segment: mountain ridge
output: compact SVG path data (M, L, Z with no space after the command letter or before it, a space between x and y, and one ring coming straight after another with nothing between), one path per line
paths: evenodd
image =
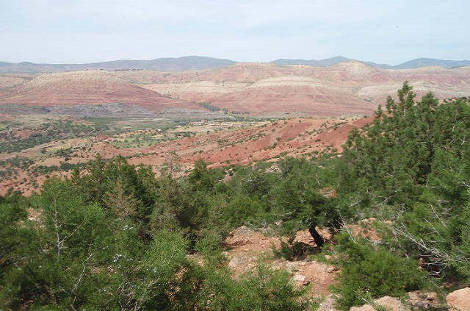
M381 64L349 58L341 56L338 56L329 58L317 60L313 59L309 60L301 59L278 59L271 62L280 65L305 65L321 67L336 65L338 63L354 61L363 63L370 66L385 69L414 69L424 67L434 67L436 66L449 69L450 68L470 66L470 60L450 60L430 58L418 58L407 61L397 65Z
M200 56L185 56L176 58L158 58L150 60L115 60L102 62L98 62L78 64L50 64L44 63L40 64L29 62L12 63L0 62L0 73L32 73L55 72L90 70L140 70L144 69L148 70L173 71L200 70L218 68L227 66L237 63L227 59L223 59Z
M202 56L186 56L174 58L169 57L146 60L141 60L125 59L108 61L77 64L55 64L24 62L14 63L0 62L0 74L13 73L35 73L58 72L89 70L153 70L171 72L198 70L221 68L240 63L245 63L227 59ZM268 62L258 62L261 64L273 64L281 66L299 65L303 65L315 67L327 67L346 62L359 62L375 68L399 70L400 69L413 69L425 67L433 67L452 68L470 66L470 60L452 60L429 58L418 58L407 61L397 65L381 64L373 62L354 59L341 56L336 56L323 59L279 59Z

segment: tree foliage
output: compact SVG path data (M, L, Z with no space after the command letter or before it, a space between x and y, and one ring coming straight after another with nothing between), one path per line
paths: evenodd
M468 251L468 222L470 191L470 147L468 143L470 132L470 108L467 99L455 99L441 103L431 94L425 95L420 101L416 101L415 94L410 86L406 82L398 93L398 103L389 97L385 111L378 109L373 124L359 131L354 131L347 142L343 157L346 170L343 171L341 185L344 194L355 192L359 197L364 208L373 208L376 214L394 221L390 234L391 243L406 255L421 258L426 268L435 275L445 278L458 273L468 279L470 253Z

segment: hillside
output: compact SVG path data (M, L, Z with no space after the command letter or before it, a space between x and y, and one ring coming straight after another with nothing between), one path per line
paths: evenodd
M240 63L222 68L176 72L165 72L148 70L138 71L112 71L96 70L34 75L0 75L0 105L5 104L51 107L121 104L157 112L179 109L188 109L195 113L215 111L226 111L261 116L295 115L300 116L337 116L368 115L405 81L412 83L420 96L431 90L438 98L461 97L470 96L470 73L465 67L450 69L435 67L396 70L376 68L356 61L351 61L325 67L317 67L298 65L281 66L273 64L255 63Z
M119 103L138 106L153 111L160 111L170 108L197 108L189 104L185 104L139 86L128 82L110 73L103 71L82 71L80 72L59 73L51 74L42 74L29 81L27 80L19 81L19 79L9 78L4 79L4 85L9 86L0 91L0 104L17 104L33 106L62 106L85 105L93 105Z
M4 168L0 172L4 179L0 183L0 194L4 194L11 186L28 194L35 190L45 180L40 170L60 175L66 174L69 168L85 164L98 154L106 160L120 155L128 158L130 163L150 165L156 172L167 162L171 160L181 166L182 172L191 168L198 159L202 159L214 167L224 166L230 164L248 164L254 161L272 161L287 155L295 157L307 156L331 148L341 150L341 146L346 140L350 130L364 125L371 120L366 118L356 120L336 119L297 119L273 121L232 122L202 121L193 122L166 130L154 129L155 125L150 125L147 129L120 131L114 134L100 134L102 130L95 128L88 122L72 122L67 119L58 124L48 120L46 115L44 121L44 126L32 125L30 121L19 127L11 127L9 134L0 132L3 138L0 142L0 147L4 149L6 145L5 138L13 142L16 152L0 152L0 162ZM68 132L51 134L51 127L65 123L80 127L80 132L76 131L73 136ZM22 143L38 137L48 130L49 135L41 141L19 149ZM22 168L8 167L14 163L15 157L27 164ZM148 119L135 120L139 123L159 123ZM130 127L130 122L120 121L120 128Z
M218 69L183 73L170 73L166 74L147 72L141 74L132 72L122 73L121 77L140 83L145 88L156 91L174 98L195 102L205 102L222 109L259 114L282 112L295 112L310 115L332 116L358 114L370 114L390 94L406 80L416 86L416 91L421 95L431 90L439 98L457 97L470 95L470 75L468 71L461 69L427 68L400 70L390 70L377 68L358 62L346 62L327 67L317 67L293 65L289 66L281 66L270 64L244 63Z

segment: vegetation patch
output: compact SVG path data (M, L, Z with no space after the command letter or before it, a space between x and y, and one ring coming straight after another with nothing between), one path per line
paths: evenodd
M233 230L243 225L268 230L288 240L278 254L295 261L313 251L292 244L298 230L308 230L314 243L313 253L336 265L340 270L334 290L339 296L337 307L346 310L351 306L363 304L384 295L400 297L409 291L431 288L444 293L451 288L466 286L470 281L470 193L468 183L470 179L470 108L468 99L455 99L441 103L429 93L419 100L406 82L398 93L398 102L388 98L386 107L377 109L373 123L351 133L341 156L330 148L309 158L283 158L274 163L258 162L252 165L209 168L201 159L184 176L176 175L178 169L173 162L167 163L157 177L149 166L129 164L122 156L105 161L100 157L82 167L71 165L62 169L74 169L67 179L50 178L42 187L40 193L25 197L17 192L10 192L0 199L0 308L11 309L233 310L304 310L309 307L305 289L293 286L289 273L271 269L262 263L238 279L231 278L224 241ZM372 217L377 219L376 236L368 236L352 229L359 221ZM38 217L27 217L33 210ZM31 166L16 159L18 165Z

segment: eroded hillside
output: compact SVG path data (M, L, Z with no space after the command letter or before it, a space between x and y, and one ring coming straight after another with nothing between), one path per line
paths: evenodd
M340 150L351 128L360 127L369 122L370 118L350 119L306 119L234 121L202 121L190 122L180 125L160 123L142 124L143 120L133 120L145 128L139 130L136 124L120 120L116 126L126 127L135 126L126 130L107 134L106 128L89 121L78 121L56 117L55 121L37 114L36 117L30 116L24 124L16 124L11 120L3 123L8 130L2 130L0 160L2 164L0 189L3 194L10 188L23 191L27 194L37 189L47 176L54 175L68 176L75 167L79 167L94 159L98 155L108 160L119 155L125 157L131 164L144 164L152 166L155 172L172 162L178 169L178 174L183 174L193 167L195 161L202 159L214 167L235 164L247 164L261 160L275 160L287 156L310 156L328 149Z
M439 98L470 96L470 67L448 69L436 67L396 70L376 68L363 63L351 61L325 67L316 67L297 65L283 66L259 63L240 63L227 67L195 71L169 72L137 70L123 71L105 71L101 70L45 74L24 76L14 75L0 76L0 104L23 104L31 106L60 107L64 106L121 104L144 109L150 113L181 110L191 113L212 112L224 113L228 112L241 113L260 116L272 116L287 115L323 117L330 116L368 115L406 80L413 84L418 95L431 91Z

